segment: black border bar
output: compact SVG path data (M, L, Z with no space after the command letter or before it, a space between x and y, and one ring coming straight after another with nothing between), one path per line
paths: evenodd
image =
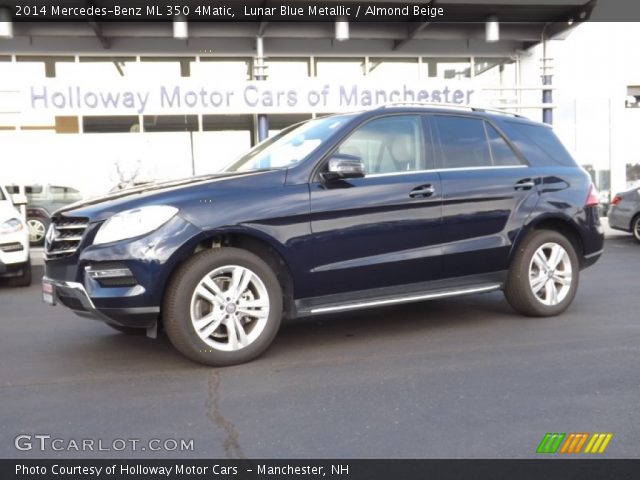
M130 480L167 479L211 480L212 478L241 480L278 479L376 480L380 479L417 480L501 480L553 480L557 479L598 480L603 479L628 480L640 478L640 460L574 459L504 460L269 460L46 460L0 460L0 479L55 480L126 479ZM163 475L159 472L152 473L154 467L172 468L169 475ZM278 473L269 473L271 467L279 468ZM72 473L59 474L61 470ZM182 467L182 473L176 470Z
M14 22L37 22L52 21L59 22L116 21L120 22L169 21L182 14L191 22L307 22L334 21L339 18L355 22L482 22L494 16L501 22L578 22L588 20L597 2L603 3L620 0L581 0L577 5L575 0L534 0L502 2L487 2L449 3L445 0L435 0L396 2L371 0L367 1L296 0L0 0L0 6L10 10ZM632 21L627 13L620 20ZM640 21L640 6L637 6L638 13L637 17ZM624 0L632 5L638 2Z

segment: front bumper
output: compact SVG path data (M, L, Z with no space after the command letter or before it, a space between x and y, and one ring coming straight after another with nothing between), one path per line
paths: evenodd
M70 309L76 314L83 317L96 319L109 323L122 326L141 328L150 328L155 325L160 311L159 307L102 308L97 308L84 287L81 283L56 280L45 276L42 278L43 292L50 295L46 302L52 305L60 303Z
M65 257L45 260L43 287L51 284L53 301L63 305L82 317L89 317L120 326L151 329L157 325L165 287L171 273L184 256L196 246L202 231L178 216L175 217L157 230L146 236L103 245L93 245L93 240L100 224L90 224L76 253Z
M2 235L0 238L0 276L12 275L20 272L22 268L26 265L29 259L29 250L28 237L23 231L15 233Z

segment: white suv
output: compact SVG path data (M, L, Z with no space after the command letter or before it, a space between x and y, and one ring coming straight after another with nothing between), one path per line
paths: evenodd
M31 285L31 268L29 254L29 232L26 224L20 213L16 208L6 190L0 185L0 278L8 278L9 285L19 287Z

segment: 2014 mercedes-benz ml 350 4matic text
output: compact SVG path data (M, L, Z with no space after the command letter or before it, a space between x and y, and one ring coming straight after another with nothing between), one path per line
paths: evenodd
M153 337L161 325L176 348L190 359L209 365L220 366L250 361L266 350L274 338L283 319L338 312L502 289L514 310L530 316L554 316L564 311L574 299L581 270L597 261L603 250L603 232L597 213L598 196L587 173L579 168L548 126L516 116L476 109L414 106L389 106L365 112L330 116L301 123L260 144L221 173L132 189L66 207L54 214L45 242L46 266L42 292L49 303L61 303L82 316L94 317L125 333L146 332Z

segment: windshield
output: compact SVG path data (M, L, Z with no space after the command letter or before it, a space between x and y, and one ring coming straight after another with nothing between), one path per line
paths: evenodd
M264 169L287 168L300 162L315 150L340 127L349 121L354 116L350 115L341 115L312 120L286 129L277 135L259 144L223 171L228 172L244 172Z

